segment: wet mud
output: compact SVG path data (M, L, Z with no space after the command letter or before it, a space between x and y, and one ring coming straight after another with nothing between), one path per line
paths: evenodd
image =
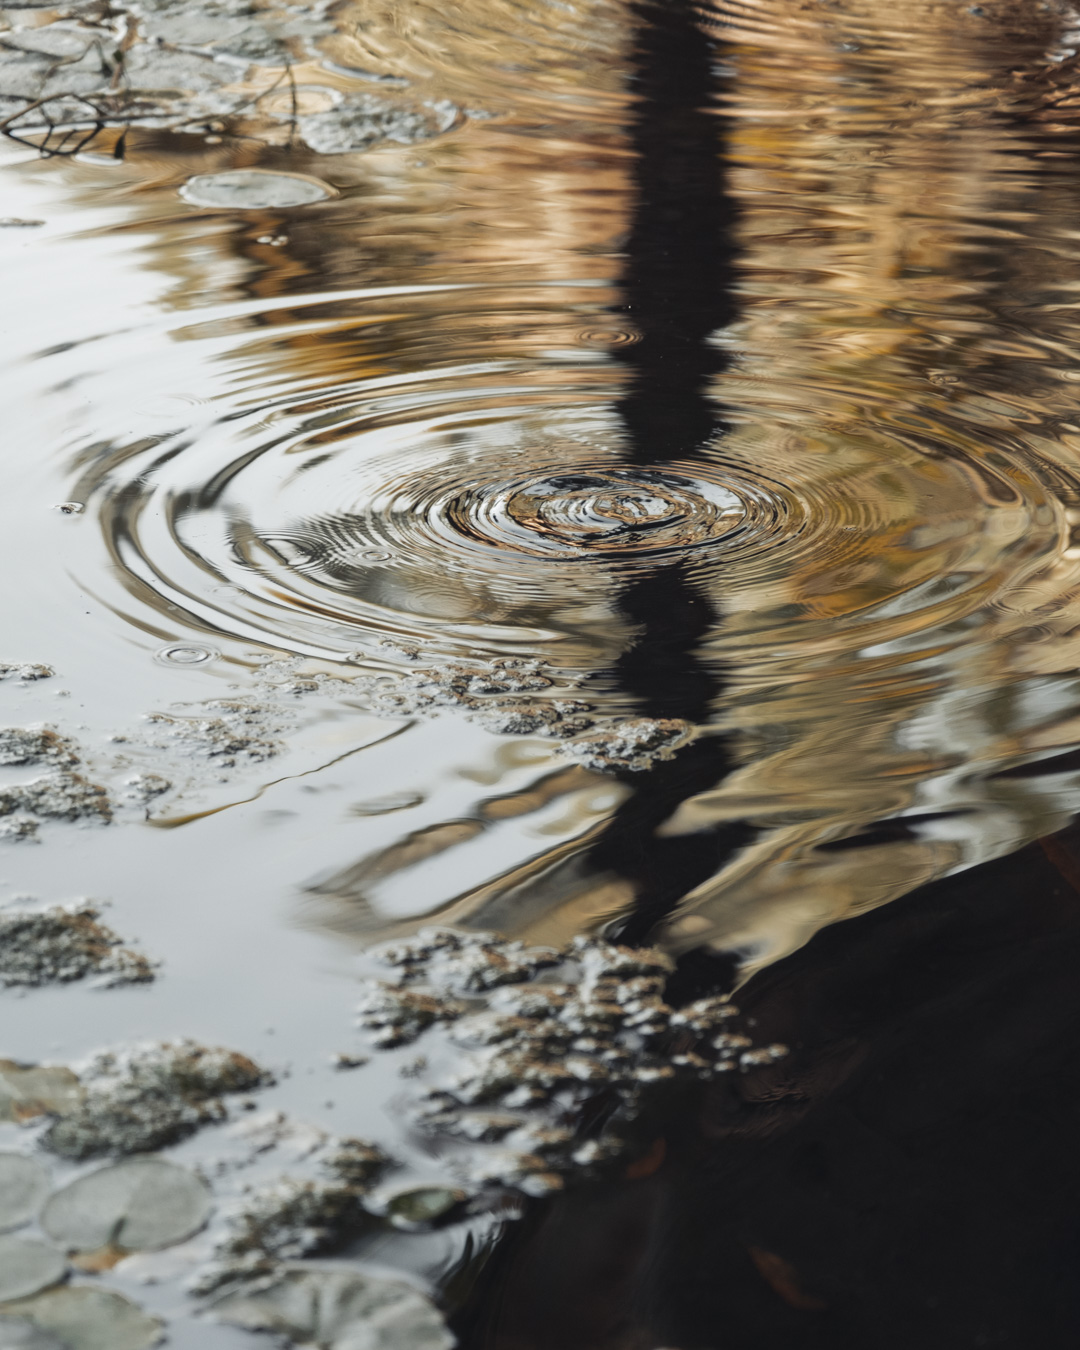
M1067 4L756 0L470 0L461 6L81 0L0 9L0 247L7 304L0 363L4 657L0 664L0 1350L242 1350L271 1342L336 1350L894 1350L1077 1343L1074 919L1080 900L1080 476L1075 406L1080 21Z

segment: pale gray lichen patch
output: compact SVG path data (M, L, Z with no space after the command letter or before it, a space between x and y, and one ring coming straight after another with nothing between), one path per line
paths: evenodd
M413 1122L420 1130L466 1142L502 1142L503 1148L459 1160L460 1175L471 1185L507 1187L531 1195L542 1195L563 1185L563 1177L593 1170L626 1153L621 1131L639 1115L645 1093L660 1086L704 1080L769 1064L787 1053L781 1045L758 1046L732 1029L739 1013L726 999L716 995L676 1009L663 996L674 964L665 953L579 937L563 953L531 952L497 937L434 929L421 932L415 939L374 948L374 958L401 971L400 997L423 1000L424 1026L406 1018L392 1044L415 1038L437 1021L449 1022L445 1042L460 1049L458 1060L413 1103ZM465 1007L461 979L452 962L464 951L471 957ZM612 1105L582 1134L589 1107L601 1095ZM528 983L506 983L504 971L529 964L535 964ZM481 959L491 963L490 981L473 973Z
M301 1178L286 1177L246 1195L228 1219L227 1233L215 1248L213 1260L202 1275L198 1287L203 1294L230 1284L271 1274L281 1262L335 1249L378 1223L364 1205L371 1186L394 1162L378 1147L360 1139L341 1139L329 1144L319 1157L321 1176Z
M13 663L0 661L0 680L11 678L31 682L53 678L56 673L54 668L44 663L28 662L17 662ZM9 219L0 223L9 225L16 224L34 224L39 222L16 222Z
M353 681L354 692L361 692L372 711L386 717L435 716L445 710L458 709L487 730L497 734L540 735L558 738L577 735L594 725L586 703L561 696L571 678L552 671L541 662L519 659L506 659L477 664L449 663L439 667L399 671L396 676L361 676ZM417 658L418 652L387 643L387 650L407 661Z
M557 672L538 661L507 659L469 665L452 662L440 667L399 670L395 676L363 676L354 681L354 688L364 695L373 712L386 717L434 716L446 709L459 709L472 721L494 734L535 735L558 741L557 753L597 772L644 771L673 756L694 735L694 724L682 719L622 718L600 715L591 703L565 696L580 684L570 672ZM387 651L406 661L419 660L418 652L387 641Z
M145 983L154 979L154 965L148 958L122 945L122 938L100 922L100 910L88 904L76 907L55 907L43 910L0 910L0 984L30 986L71 982L92 975L102 976L110 984Z
M112 805L105 789L74 772L62 771L23 783L0 786L0 817L14 816L24 821L27 816L70 821L91 820L106 823L112 819ZM13 837L23 837L26 832L24 826L12 831Z
M220 1048L206 1048L188 1040L175 1043L141 1045L97 1056L81 1075L85 1094L76 1107L51 1125L41 1140L45 1148L65 1158L80 1161L95 1157L149 1152L178 1142L205 1125L225 1119L227 1112L223 1097L268 1085L273 1078L242 1054Z
M671 759L677 750L690 741L694 725L682 719L653 719L639 718L622 720L598 727L558 746L558 753L596 772L610 772L620 769L643 771L650 769L659 761Z
M15 814L0 820L0 839L37 842L40 823L32 817L20 814Z
M23 728L13 727L0 727L0 766L50 764L70 767L80 762L77 749L71 740L61 735L51 726L40 724Z
M203 757L221 767L235 768L268 760L281 752L283 744L275 733L275 721L272 710L257 702L244 700L218 700L204 705L208 715L185 715L157 712L147 715L148 731L146 737L147 743L162 749L179 750L188 754Z
M473 994L534 979L541 970L559 964L563 956L553 949L527 948L521 943L502 939L491 933L429 927L420 930L415 938L391 942L372 948L368 954L380 963L397 969L403 982L424 978L444 993Z

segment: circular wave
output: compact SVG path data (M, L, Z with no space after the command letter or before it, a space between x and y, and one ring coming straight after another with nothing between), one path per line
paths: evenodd
M575 671L608 668L636 631L627 597L640 580L673 568L689 580L717 620L705 645L778 654L819 644L837 656L901 639L969 614L1005 587L1054 525L1053 512L1030 479L1021 483L1004 455L996 463L934 459L900 440L795 435L776 426L742 427L687 460L640 465L614 412L618 373L605 362L567 387L511 381L495 361L384 380L355 381L259 399L247 387L246 405L158 444L117 455L106 472L78 483L78 497L95 503L115 565L144 602L190 620L201 631L316 656L393 665L387 644L423 649L434 659L536 657Z

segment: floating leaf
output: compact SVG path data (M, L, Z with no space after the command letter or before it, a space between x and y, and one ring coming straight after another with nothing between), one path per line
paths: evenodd
M215 1304L215 1312L223 1321L254 1331L268 1331L285 1335L298 1344L326 1350L449 1350L457 1343L435 1306L418 1290L403 1281L380 1278L347 1270L292 1266L271 1286L251 1292L226 1295Z
M67 1264L62 1254L44 1242L10 1236L0 1236L0 1301L25 1298L58 1283L66 1272Z
M49 1174L43 1165L33 1158L15 1152L0 1152L0 1232L16 1228L34 1218L48 1194L50 1186Z
M31 1350L51 1350L58 1345L65 1350L148 1350L162 1338L162 1325L129 1300L116 1293L85 1286L60 1288L7 1305L4 1312L27 1319L48 1338L43 1340L12 1341L12 1345Z
M63 1115L73 1110L81 1099L82 1091L78 1078L70 1069L60 1066L25 1066L10 1060L0 1060L0 1121L14 1121L20 1123L47 1114Z
M30 1321L0 1315L0 1350L69 1350L64 1344L53 1336L37 1327Z
M41 1223L48 1234L71 1251L95 1251L110 1245L129 1251L154 1250L171 1246L193 1235L205 1224L211 1209L211 1192L193 1172L163 1160L150 1158L123 1162L80 1177L54 1194L43 1209Z

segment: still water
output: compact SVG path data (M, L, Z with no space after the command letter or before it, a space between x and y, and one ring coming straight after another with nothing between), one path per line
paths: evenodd
M333 154L261 127L101 129L78 154L39 154L42 133L1 144L3 660L47 663L53 678L0 683L3 725L48 724L77 745L83 773L109 795L111 823L42 819L33 837L0 840L3 902L108 901L108 924L164 964L153 986L107 991L76 985L0 996L0 1052L17 1061L77 1065L102 1046L185 1037L251 1054L279 1076L260 1104L304 1129L376 1138L422 1177L439 1173L439 1152L403 1134L399 1101L415 1050L393 1051L344 1074L332 1056L366 1050L351 1020L363 950L433 923L561 947L578 933L661 947L686 998L733 990L759 1038L792 1047L778 1064L654 1106L652 1166L590 1178L508 1220L491 1214L360 1253L436 1294L462 1346L506 1350L676 1350L1073 1345L1080 1329L1075 970L1080 852L1068 827L1080 804L1080 225L1080 17L1063 4L867 0L683 3L356 0L290 77L309 119L350 91L409 91L442 119L428 138ZM171 1345L239 1350L259 1340L206 1319L184 1285L206 1253L196 1244L147 1271L134 1258L92 1278L171 1321ZM301 175L303 205L234 206L213 195L214 176L238 169ZM45 29L56 10L4 10L7 36ZM210 1169L213 1131L168 1153ZM4 1148L27 1149L27 1132L2 1124ZM241 1186L221 1164L221 1204Z

